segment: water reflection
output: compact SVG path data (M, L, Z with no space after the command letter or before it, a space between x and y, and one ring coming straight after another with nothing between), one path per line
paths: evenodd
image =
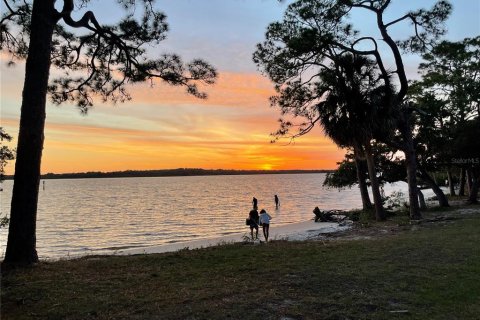
M340 191L325 189L321 186L326 175L322 174L282 174L276 175L216 176L94 179L48 180L45 189L40 191L39 198L37 236L37 247L40 258L62 257L74 254L102 252L137 246L149 246L249 231L245 225L245 219L252 205L252 197L257 197L259 209L265 208L272 217L272 227L307 220L313 217L312 210L316 205L321 209L341 209L346 210L362 206L357 188ZM9 212L12 185L12 181L5 181L3 186L2 203L2 212ZM2 230L0 236L3 254L6 244L6 230ZM274 194L280 198L281 206L275 210ZM402 184L394 188L405 190L405 186ZM394 187L389 186L386 190L387 195Z

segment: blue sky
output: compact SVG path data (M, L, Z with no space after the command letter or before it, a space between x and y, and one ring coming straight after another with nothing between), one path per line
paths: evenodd
M200 56L211 60L221 70L247 72L255 71L256 67L251 60L251 56L256 44L264 39L264 34L268 24L281 19L289 1L281 3L275 0L164 0L158 2L158 6L167 14L171 30L167 44L174 48L185 57L194 57L196 53ZM452 0L454 10L447 24L449 40L460 40L466 37L472 37L480 34L480 0ZM420 8L430 8L437 1L429 0L394 0L391 8L387 13L393 18L402 13ZM357 28L369 32L374 29L371 24L372 20L364 14L352 16L354 24ZM406 34L408 23L403 23L396 33L402 36Z
M265 31L269 23L280 20L290 1L266 0L157 0L157 8L166 13L170 29L167 40L155 51L162 52L176 52L187 60L197 57L201 57L215 65L220 70L235 72L255 72L257 69L251 59L256 44L263 40ZM480 34L480 0L452 0L453 12L447 23L448 33L445 38L456 42L466 37L472 37ZM410 10L433 7L436 0L394 0L386 14L394 20ZM94 1L94 11L101 22L116 21L121 14L120 10L112 10L110 1ZM378 36L374 25L374 21L367 13L363 12L358 14L353 12L352 21L355 27L363 32ZM403 23L395 28L393 34L401 37L411 33L407 23ZM418 58L411 60L417 62Z

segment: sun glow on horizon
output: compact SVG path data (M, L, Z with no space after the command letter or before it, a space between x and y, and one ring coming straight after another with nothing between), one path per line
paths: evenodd
M269 171L273 169L273 166L270 164L265 164L261 165L261 170L264 170Z

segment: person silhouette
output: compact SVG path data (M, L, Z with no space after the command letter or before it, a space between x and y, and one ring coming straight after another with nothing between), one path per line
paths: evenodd
M269 231L270 221L272 218L266 211L267 210L263 209L260 212L259 221L261 226L262 226L264 237L266 242L268 242L269 235Z
M258 201L254 196L252 200L253 208L255 210L259 209L258 208Z
M280 204L280 203L279 199L277 195L274 196L274 197L276 208L277 209L279 208Z
M253 241L256 239L258 239L258 230L259 218L259 214L257 210L255 209L254 209L249 212L250 225L251 235L252 242ZM257 230L256 231L255 238L253 236L253 229Z

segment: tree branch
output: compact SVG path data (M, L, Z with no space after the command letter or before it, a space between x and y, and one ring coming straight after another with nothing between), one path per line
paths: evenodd
M397 70L396 71L398 75L400 83L400 89L397 96L397 103L401 102L407 93L408 89L408 80L406 76L405 69L402 57L398 47L395 42L388 33L386 28L383 22L383 16L380 12L377 15L377 24L383 38L383 39L391 49L394 56L396 66Z
M350 7L363 8L370 11L377 13L379 10L373 6L373 2L371 1L362 1L362 2L350 5L352 6ZM365 3L370 3L370 6L363 4Z
M4 2L8 9L11 13L12 14L16 13L17 12L13 10L9 4L10 3L6 0L2 1Z
M386 0L384 4L380 7L379 11L383 13L386 8L390 5L391 1L392 0Z
M407 14L402 17L390 22L386 24L385 25L386 28L390 27L390 26L395 24L408 18L409 18L413 21L415 21L413 16L409 13Z

